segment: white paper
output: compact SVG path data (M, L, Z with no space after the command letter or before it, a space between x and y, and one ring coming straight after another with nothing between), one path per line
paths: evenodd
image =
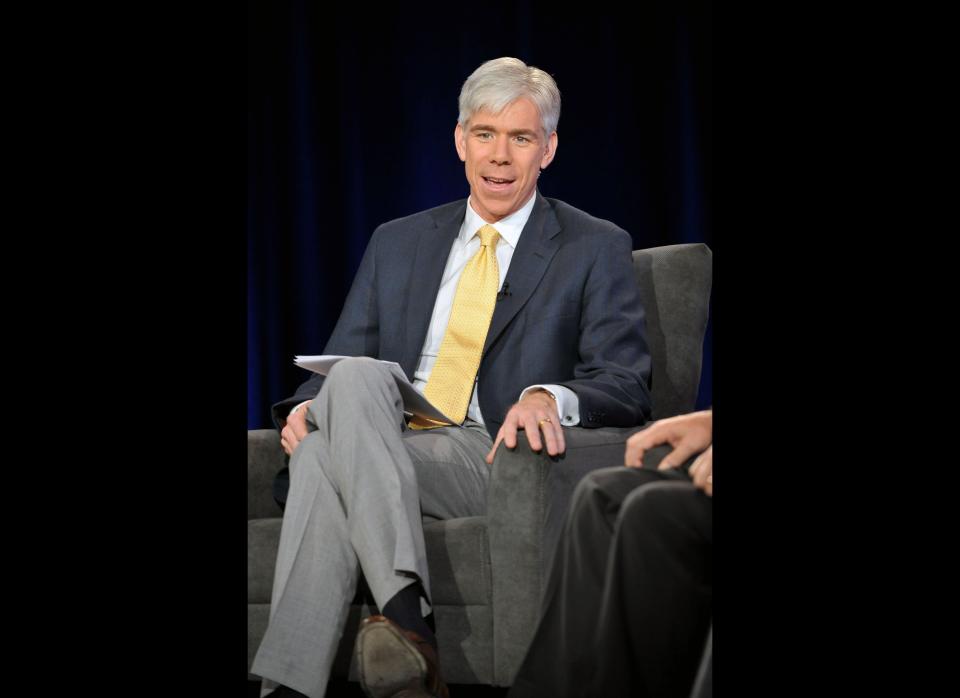
M452 420L448 418L434 406L430 402L423 394L417 391L409 381L398 363L386 361L378 361L389 368L395 380L404 404L405 412L438 421L446 422L452 424ZM343 359L351 357L334 355L319 355L315 356L295 356L294 363L300 367L326 376L334 364Z

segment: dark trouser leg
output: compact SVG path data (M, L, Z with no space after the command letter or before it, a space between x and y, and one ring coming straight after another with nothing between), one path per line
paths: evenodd
M603 592L608 555L620 506L629 493L641 485L662 480L665 476L656 470L615 467L595 471L584 478L576 488L567 522L557 547L545 595L543 612L531 645L510 691L510 698L583 696L596 660L596 650L593 637Z
M595 653L597 665L593 695L609 698L617 696L671 698L688 698L698 669L711 619L712 605L712 499L686 482L671 481L648 484L634 491L624 500L614 534L613 547L607 568L607 583L598 620Z

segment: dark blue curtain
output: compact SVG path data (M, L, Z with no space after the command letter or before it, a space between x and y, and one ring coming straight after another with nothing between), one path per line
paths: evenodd
M513 55L554 75L563 98L557 159L539 180L540 191L620 225L631 233L635 248L701 241L715 249L711 235L711 34L709 5L686 3L638 3L628 17L579 3L574 10L541 3L447 4L432 11L414 3L386 7L350 2L335 11L319 2L265 2L248 4L248 428L270 427L269 404L290 395L308 374L291 363L295 354L322 353L373 228L384 221L467 196L468 188L453 142L459 90L466 77L485 59ZM711 332L708 328L698 407L712 403Z

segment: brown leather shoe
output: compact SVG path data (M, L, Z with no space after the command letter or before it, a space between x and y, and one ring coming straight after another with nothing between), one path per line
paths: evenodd
M355 650L361 685L369 698L421 698L449 698L449 690L440 675L437 653L432 646L413 631L404 630L382 615L367 617L362 623L356 641Z

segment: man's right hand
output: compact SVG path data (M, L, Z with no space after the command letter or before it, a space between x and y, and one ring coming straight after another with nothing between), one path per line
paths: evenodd
M285 424L281 431L281 446L287 455L291 455L301 441L308 433L306 418L307 409L312 401L308 401L301 406L296 412L288 416Z
M691 466L688 472L692 479L695 486L703 490L708 496L712 496L712 445L702 453L698 457Z

